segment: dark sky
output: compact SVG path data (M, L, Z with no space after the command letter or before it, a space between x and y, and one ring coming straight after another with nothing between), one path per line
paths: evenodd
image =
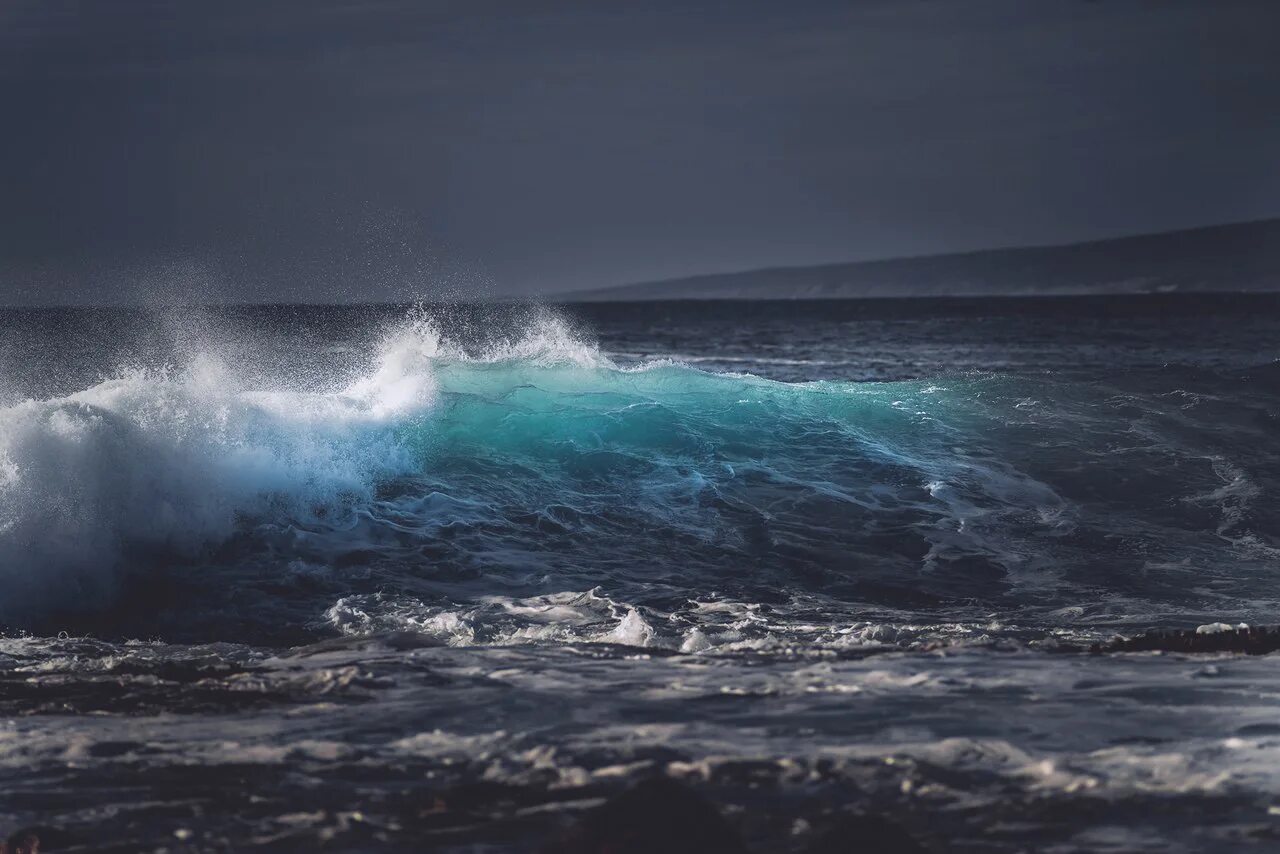
M383 299L450 293L541 293L692 273L1070 240L1280 215L1280 1L1263 0L848 0L844 2L708 2L325 0L191 2L0 0L0 216L0 303L132 299Z

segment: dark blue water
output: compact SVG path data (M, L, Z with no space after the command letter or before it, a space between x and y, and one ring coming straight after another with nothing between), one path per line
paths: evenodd
M800 850L844 809L873 807L909 824L928 816L927 843L938 850L1204 850L1271 840L1278 736L1269 659L1080 654L1068 651L1146 628L1277 622L1280 544L1280 373L1273 365L1280 301L1267 296L1103 299L498 307L6 311L0 322L0 619L10 629L0 643L0 768L15 797L0 820L53 824L79 844L102 833L123 834L143 848L312 846L420 850L424 845L536 850L588 802L649 773L673 776L706 791L763 850ZM504 791L424 820L423 806L483 782ZM765 781L766 800L742 776Z

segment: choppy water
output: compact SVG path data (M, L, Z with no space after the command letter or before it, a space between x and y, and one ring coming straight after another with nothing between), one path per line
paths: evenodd
M68 846L188 850L271 848L537 850L595 802L642 776L665 772L707 794L759 851L801 850L850 805L893 816L935 850L1192 851L1277 845L1280 739L1273 659L1142 654L1091 656L1069 650L1120 633L1222 622L1275 623L1280 590L1280 371L1273 366L1280 305L1274 298L1140 297L1136 299L449 309L274 308L152 312L10 311L0 315L0 614L2 824L52 824Z

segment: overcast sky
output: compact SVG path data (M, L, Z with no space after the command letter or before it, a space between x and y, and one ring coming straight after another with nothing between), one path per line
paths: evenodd
M130 299L395 299L439 293L541 293L695 273L1082 239L1280 215L1280 2L1269 0L850 0L843 2L709 2L326 0L190 2L0 0L0 217L0 303Z

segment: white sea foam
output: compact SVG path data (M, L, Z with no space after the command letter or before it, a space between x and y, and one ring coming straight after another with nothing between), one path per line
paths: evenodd
M238 516L279 508L290 514L312 517L334 512L370 492L375 478L406 468L410 463L385 423L393 405L408 405L402 390L392 388L392 404L381 396L382 389L360 389L356 395L260 393L238 387L234 375L222 367L202 362L174 374L139 373L114 379L65 398L28 402L0 411L0 459L4 460L0 492L0 562L4 575L4 611L32 604L35 593L95 597L105 592L111 575L101 572L130 550L165 550L187 555L232 533Z

